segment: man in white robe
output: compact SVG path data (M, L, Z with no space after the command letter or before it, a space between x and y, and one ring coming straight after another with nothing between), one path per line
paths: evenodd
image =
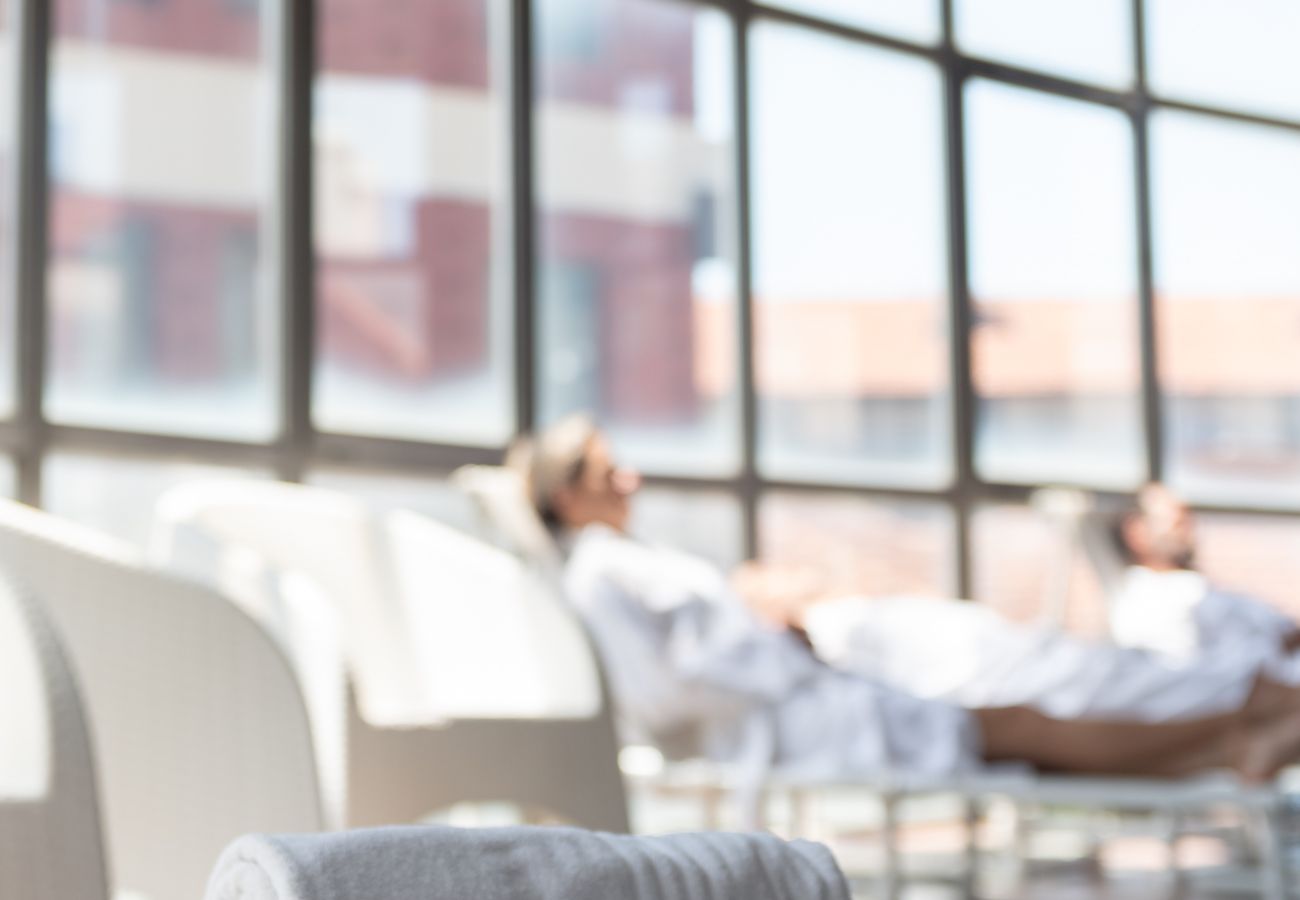
M1061 720L1021 704L967 709L949 700L923 698L862 673L823 665L791 632L764 623L744 604L717 569L682 553L636 540L625 530L638 476L614 464L606 441L587 420L571 418L512 453L512 464L524 475L535 507L565 548L564 588L597 643L620 714L639 732L662 742L693 732L699 750L716 759L807 774L843 777L884 773L950 775L987 761L1022 760L1046 769L1117 774L1178 774L1232 764L1248 778L1265 778L1300 751L1300 693L1260 683L1249 670L1224 674L1218 687L1225 712L1177 722L1153 724L1124 720Z
M1134 505L1117 516L1111 528L1112 543L1128 567L1110 606L1111 634L1118 645L1150 651L1179 664L1205 658L1255 661L1276 677L1291 683L1300 682L1300 662L1295 655L1300 646L1300 633L1294 620L1260 600L1218 587L1196 570L1196 540L1194 516L1187 503L1160 484L1150 484L1141 491Z

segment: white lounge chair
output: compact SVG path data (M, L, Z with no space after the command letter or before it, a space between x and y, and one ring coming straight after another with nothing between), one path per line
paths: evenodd
M314 831L322 824L308 719L288 662L263 630L224 598L196 584L144 568L130 549L97 533L18 504L0 500L0 569L39 595L63 641L84 694L101 791L105 840L114 889L147 900L184 900L200 896L215 857L235 836L252 831Z
M262 611L290 648L297 648L327 608L341 625L341 646L354 699L346 708L344 795L339 811L349 827L409 822L458 802L504 801L599 830L627 831L626 802L616 760L617 746L599 669L584 633L549 592L547 585L506 553L411 512L376 514L354 499L332 491L287 484L197 483L174 488L159 503L154 558L172 565L207 555L208 578L229 576L231 558L254 556L271 572L306 580L319 602L305 614L265 606ZM305 661L298 669L307 682L319 680ZM315 712L330 715L322 702Z
M54 631L34 599L0 578L0 709L5 712L0 734L0 897L28 900L106 900L108 893L95 774L80 694Z

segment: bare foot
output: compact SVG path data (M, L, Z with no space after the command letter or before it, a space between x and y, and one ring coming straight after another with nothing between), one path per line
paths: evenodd
M1233 767L1244 781L1255 784L1265 783L1273 779L1282 768L1300 758L1300 713L1288 716L1251 729L1242 737L1233 754Z

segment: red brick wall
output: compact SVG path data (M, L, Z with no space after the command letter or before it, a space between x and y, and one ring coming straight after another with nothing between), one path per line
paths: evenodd
M423 202L416 211L416 257L375 261L327 261L318 268L318 333L323 354L336 362L376 373L419 380L430 374L475 370L483 365L489 351L488 295L491 260L489 209L481 204L451 201ZM385 308L385 286L397 283L397 306ZM414 296L400 296L408 286L416 292Z
M489 41L488 0L318 0L318 66L326 71L412 78L440 85L483 89L489 83Z
M595 53L590 56L565 56L560 48L548 49L543 37L537 55L543 97L550 99L572 101L611 107L618 106L628 86L643 81L668 84L670 89L667 107L661 111L685 118L692 114L694 105L693 36L695 11L686 5L658 0L590 0L590 12L595 32ZM546 35L545 23L538 21L537 34Z
M148 298L152 339L144 343L150 357L138 361L146 368L168 375L170 380L210 380L223 373L228 354L222 322L229 302L258 303L257 297L224 297L223 257L233 236L243 236L255 245L258 220L255 212L217 211L108 199L61 189L53 193L51 223L52 257L60 259L103 263L125 276L126 264L120 252L123 230L133 223L148 229L152 240L148 266ZM56 347L61 346L60 319L55 315L52 339ZM64 348L75 355L75 348Z
M602 411L617 413L618 419L649 424L692 419L696 403L691 277L693 262L689 228L683 225L642 223L605 217L558 214L545 217L546 253L548 260L590 268L597 277Z
M261 54L262 32L257 2L245 7L235 0L56 0L54 26L56 36L169 51L242 59L257 59ZM279 0L260 0L265 5Z

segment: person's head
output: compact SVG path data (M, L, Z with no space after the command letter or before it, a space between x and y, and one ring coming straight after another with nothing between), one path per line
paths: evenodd
M630 502L640 485L640 476L634 470L617 465L607 440L592 420L583 414L566 418L530 438L517 442L508 457L507 464L519 471L525 482L532 503L545 524L552 530L582 528L596 523L619 531L625 531L630 517Z
M1192 511L1182 499L1161 484L1151 483L1140 490L1132 505L1116 516L1111 525L1112 540L1126 563L1159 571L1194 569L1196 561L1195 523Z

